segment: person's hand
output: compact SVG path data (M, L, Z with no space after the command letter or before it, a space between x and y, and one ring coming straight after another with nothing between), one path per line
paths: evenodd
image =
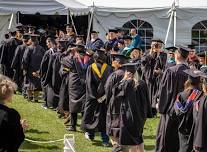
M126 71L123 79L125 80L129 80L133 78L133 74L130 72Z
M193 148L194 152L200 152L200 147L194 146Z
M159 70L154 70L154 72L158 75L160 75L162 72L160 68L157 69Z
M32 72L32 75L35 77L39 77L39 72Z
M29 127L29 126L26 120L25 119L21 119L23 120L20 120L20 122L24 131Z

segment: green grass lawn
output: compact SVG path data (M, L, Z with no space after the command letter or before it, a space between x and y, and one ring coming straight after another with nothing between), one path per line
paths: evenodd
M78 125L78 131L74 133L66 131L62 119L58 119L56 112L52 111L52 110L40 108L42 103L35 103L27 102L23 97L19 95L14 95L13 102L10 107L13 107L20 113L22 118L27 120L30 126L26 132L26 138L34 140L39 140L44 141L60 139L64 137L64 134L75 134L75 148L76 152L109 152L111 148L106 148L101 146L101 140L98 135L93 142L88 141L84 138L84 134L80 131ZM62 152L64 146L63 142L59 142L50 144L40 144L32 143L25 141L21 146L19 151L36 152ZM157 119L149 119L146 123L144 132L144 136L145 148L146 152L153 152L155 143L155 136L157 125ZM80 119L79 122L80 125Z

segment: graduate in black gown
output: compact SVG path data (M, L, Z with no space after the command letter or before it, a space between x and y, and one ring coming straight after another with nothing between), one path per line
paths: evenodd
M190 68L188 67L187 62L187 58L189 53L187 48L180 47L177 51L176 49L175 56L176 66L171 67L165 70L162 79L160 83L159 94L159 101L156 107L158 107L158 110L160 114L160 121L158 127L156 139L156 152L177 152L179 149L178 126L178 120L176 116L175 117L174 104L178 93L183 91L184 89L184 83L186 82L187 78L187 74L182 71Z
M91 31L91 40L87 42L86 47L86 49L91 49L89 50L96 51L97 49L101 49L104 45L104 43L98 36L98 32L96 31Z
M158 39L153 39L151 45L151 47L150 52L147 52L143 55L141 60L142 64L142 79L146 82L149 92L150 103L151 103L153 115L155 116L157 112L155 107L157 102L157 95L159 87L160 81L162 77L162 73L164 72L167 59L167 54L162 51L161 48L162 50L163 41L162 41Z
M16 51L17 46L22 44L22 41L17 39L16 36L16 30L18 29L14 28L10 30L11 37L7 40L6 41L2 47L2 52L0 60L1 65L3 65L5 69L5 75L12 79L13 79L14 73L13 69L11 67L13 58L15 54L15 49Z
M17 47L15 51L14 57L12 63L11 67L15 70L14 77L15 83L16 83L18 87L18 91L22 92L22 88L24 83L24 76L22 66L22 61L24 53L28 45L29 36L28 34L24 34L22 38L23 44L18 46Z
M131 60L129 61L132 63L138 63L138 66L137 71L140 77L142 76L142 68L141 64L142 50L139 48L133 48L131 53L130 56Z
M23 69L26 76L26 78L28 81L28 85L27 89L28 99L30 101L34 99L35 102L38 102L39 92L40 91L42 90L41 81L40 82L39 72L42 59L45 53L45 51L43 47L38 44L38 42L37 37L40 35L33 34L31 35L30 36L30 40L32 44L26 48L26 49L23 56L23 62L22 60L23 65Z
M69 102L69 111L71 115L71 126L67 129L70 131L76 131L77 119L77 114L84 111L84 106L86 98L86 83L85 85L86 75L87 63L84 62L84 56L85 54L84 45L79 45L75 44L75 46L71 48L69 56L66 58L64 58L62 62L64 63L64 68L66 68L69 70L68 77L68 82Z
M109 103L109 111L111 115L107 117L111 117L111 124L115 128L110 128L113 129L109 131L116 139L118 145L121 145L121 149L124 151L137 151L144 152L144 147L143 140L142 136L145 122L150 110L150 104L148 96L148 92L147 87L143 80L140 80L137 71L137 63L129 63L121 65L125 69L124 78L120 81L118 85L113 92L112 97ZM112 115L112 114L116 113L118 115Z
M168 51L168 57L165 68L166 70L168 68L176 65L175 59L175 55L174 54L177 49L177 47L171 46L173 47L169 47L165 49Z
M104 147L108 145L109 139L107 135L106 134L106 119L107 105L105 101L105 91L104 87L107 79L110 74L111 74L112 70L110 66L105 63L106 62L106 58L105 51L101 50L97 50L94 54L93 56L95 61L93 64L88 67L86 75L86 100L82 122L82 126L85 131L86 131L85 136L88 139L93 140L95 135L95 129L99 129L97 130L102 133L101 134Z
M193 114L194 121L195 125L194 134L193 146L194 152L206 152L207 150L207 75L205 74L200 76L204 79L203 80L202 86L204 94L203 95L196 103L194 107Z
M197 70L189 69L183 71L188 74L188 79L185 83L185 90L177 95L177 97L174 108L175 108L176 115L179 121L178 128L178 132L180 145L179 148L179 152L192 152L193 148L193 136L194 130L193 111L194 105L197 100L201 97L203 93L201 90L201 86L200 75L201 71Z
M207 51L205 51L197 53L198 58L199 62L199 64L198 69L205 73L207 73Z
M48 48L49 49L45 52L41 62L40 69L40 73L41 83L45 97L45 101L46 101L45 105L46 107L55 108L55 105L53 105L54 96L54 92L51 85L51 73L48 73L48 69L51 56L57 51L57 46L54 38L48 37L46 41L46 44Z

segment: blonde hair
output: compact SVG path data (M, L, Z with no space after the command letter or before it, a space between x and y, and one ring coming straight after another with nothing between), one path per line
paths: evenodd
M13 83L11 79L3 75L0 75L0 101L5 101L7 99L13 94L17 87L15 83L14 82Z

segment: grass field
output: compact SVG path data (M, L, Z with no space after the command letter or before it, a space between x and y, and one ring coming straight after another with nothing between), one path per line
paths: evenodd
M39 140L44 141L60 139L64 137L64 134L75 134L75 148L76 152L110 152L111 148L106 148L101 146L101 140L98 134L93 142L87 141L84 137L83 133L80 131L78 126L78 131L74 133L66 131L62 119L58 119L56 112L52 111L52 110L40 108L42 103L35 103L27 102L23 97L19 95L14 95L13 102L10 107L13 107L21 114L22 118L26 119L30 126L26 132L26 138L34 140ZM20 148L20 152L57 152L63 152L63 148L64 146L63 142L59 142L50 144L40 144L32 143L25 141ZM153 152L154 150L156 129L158 120L156 119L149 119L146 123L144 132L145 150L147 152ZM78 123L80 125L80 118Z

